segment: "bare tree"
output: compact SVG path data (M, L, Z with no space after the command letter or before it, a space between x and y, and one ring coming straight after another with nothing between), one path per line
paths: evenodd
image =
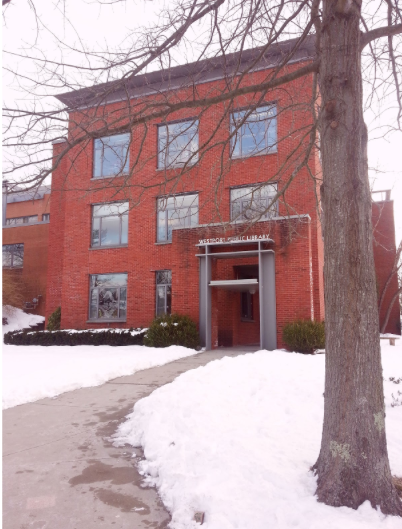
M314 468L318 478L317 499L329 505L356 508L367 500L387 514L402 515L402 505L392 481L387 452L376 286L374 267L370 194L367 157L367 130L363 115L364 106L363 81L370 89L366 104L393 92L396 103L396 130L401 127L401 50L402 16L399 0L381 0L362 3L345 0L214 0L179 0L162 14L158 26L132 36L131 44L118 50L89 51L83 47L74 51L83 55L86 60L78 66L63 60L52 63L44 54L31 56L40 67L40 76L25 80L33 92L47 95L53 91L77 89L94 81L96 85L59 98L67 107L49 107L4 108L8 123L7 146L21 153L21 160L11 159L5 172L8 179L24 170L26 187L38 186L67 156L70 168L92 140L131 129L138 154L124 178L124 189L128 194L137 186L137 195L152 186L165 187L170 193L193 168L192 162L214 151L217 169L216 184L213 197L219 217L219 186L228 169L228 152L241 125L275 88L285 91L287 84L298 79L313 83L312 100L288 101L287 110L295 105L307 112L305 126L295 128L297 147L272 179L283 178L272 204L283 195L304 166L308 169L312 149L316 148L318 131L322 165L322 183L314 180L313 186L320 184L321 204L324 211L326 359L324 422L320 454ZM163 182L132 184L131 175L153 157L142 150L152 120L165 120L184 109L193 111L197 119L216 105L223 105L225 118L230 115L236 101L247 96L249 110L224 139L219 134L221 120L209 136L172 177L166 171ZM201 74L213 69L215 60L226 74L221 89L201 90L198 81ZM170 74L180 54L190 48L195 62L183 67L187 83L177 85ZM151 90L155 77L162 87L150 97L132 98L138 76L146 76ZM262 79L250 84L248 74L265 62L270 64ZM49 142L65 136L68 127L68 136L54 159L47 149ZM305 46L314 50L308 60L297 64L294 59ZM117 106L107 107L117 92L125 96ZM269 63L272 50L276 50L277 61ZM156 66L163 74L149 73ZM104 186L113 188L113 181L105 181Z

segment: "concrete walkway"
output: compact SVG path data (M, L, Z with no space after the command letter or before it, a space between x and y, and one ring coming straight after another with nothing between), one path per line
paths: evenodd
M155 490L141 487L142 479L135 467L132 448L115 448L109 439L127 414L131 412L136 401L148 395L158 387L173 381L179 374L225 356L234 356L258 349L245 347L210 351L172 362L163 366L140 371L133 375L114 379L101 386L68 392L52 399L45 399L3 411L3 529L90 529L94 528L137 529L166 528L170 519ZM143 456L139 450L135 450L138 456Z

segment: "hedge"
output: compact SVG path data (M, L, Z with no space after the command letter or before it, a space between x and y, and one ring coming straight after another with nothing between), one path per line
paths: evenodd
M115 346L138 345L143 345L143 340L147 329L136 329L133 335L133 329L120 330L117 332L113 329L98 331L91 330L74 332L68 330L52 331L31 331L27 329L23 331L11 331L4 334L4 344L28 346L30 345L49 346L69 346L90 345L97 346L104 345Z

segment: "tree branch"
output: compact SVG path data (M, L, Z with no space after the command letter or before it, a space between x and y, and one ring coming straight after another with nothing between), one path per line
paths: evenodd
M395 35L402 33L402 23L390 26L380 27L366 33L362 33L361 38L361 51L371 41L382 37Z

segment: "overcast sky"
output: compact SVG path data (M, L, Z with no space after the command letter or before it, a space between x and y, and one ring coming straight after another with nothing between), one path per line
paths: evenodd
M80 0L63 2L59 0L41 0L35 1L35 8L44 27L37 27L35 16L27 0L12 0L4 12L3 25L3 49L17 54L23 50L30 53L35 42L47 59L59 60L60 54L57 39L68 46L85 45L93 49L115 49L128 34L125 44L129 45L136 39L129 35L135 28L144 25L151 25L157 21L156 15L160 7L165 4L162 0L127 2L101 5L95 0L86 1ZM370 173L374 189L392 189L392 197L395 202L395 219L397 231L397 241L402 240L402 133L394 133L384 137L384 129L378 131L378 126L392 124L394 113L387 111L387 107L392 105L392 101L387 101L383 108L373 108L373 112L367 112L366 119L369 129L369 164L372 169ZM16 100L20 101L27 97L19 85L25 83L22 78L18 81L4 71L3 80L3 101L10 105ZM17 65L20 74L30 74L34 71L30 61L18 59L10 55L3 54L3 68L11 65L14 70ZM68 52L65 48L63 57L76 61L80 60L75 53ZM374 113L380 114L380 121L373 119ZM181 56L188 57L189 50L185 50Z

